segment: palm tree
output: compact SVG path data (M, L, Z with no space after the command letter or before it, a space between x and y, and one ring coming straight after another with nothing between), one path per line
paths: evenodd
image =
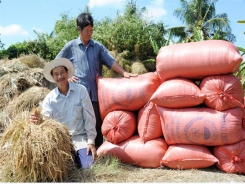
M0 39L0 49L3 49L4 47L4 45L1 41ZM1 34L0 33L0 35L1 35Z
M242 56L244 56L245 54L245 49L241 47L238 47L239 51L240 51ZM241 24L245 24L245 20L241 20L237 21L237 23ZM244 34L245 36L245 31Z
M239 68L238 73L237 71L236 76L238 76L240 79L243 86L243 89L245 89L245 64L244 60L243 60L240 65ZM242 47L237 47L243 57L245 56L245 49ZM237 21L237 23L241 24L245 24L245 20L241 20ZM245 31L244 34L245 36Z
M171 35L179 38L178 42L192 42L204 40L215 39L220 39L229 41L233 43L235 40L235 35L231 34L231 30L228 18L226 13L216 15L215 10L215 3L219 0L190 0L189 2L186 0L180 0L181 4L181 8L176 9L174 12L174 16L176 16L186 25L181 27L170 28L169 31L171 31Z

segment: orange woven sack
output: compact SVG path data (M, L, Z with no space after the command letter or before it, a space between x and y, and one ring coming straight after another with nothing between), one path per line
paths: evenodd
M150 101L158 105L159 106L170 108L177 108L190 107L198 105L202 103L206 96L202 94L198 86L192 81L187 79L180 78L178 79L171 79L164 82L160 85L150 99Z
M109 112L106 116L103 122L101 129L103 135L107 140L108 141L113 143L116 144L125 140L132 136L135 133L136 129L136 123L137 125L136 119L136 115L132 112L128 111L124 111L116 110L115 111Z
M101 117L103 119L105 118L106 114L114 110L123 110L134 111L138 110L144 106L149 100L152 95L160 84L160 80L157 74L153 72L142 74L136 77L124 78L126 77L120 78L97 78L98 88L98 95L99 105Z
M218 162L218 160L209 150L206 146L194 145L187 145L181 144L183 145L171 145L167 150L161 161L161 165L166 166L172 169L182 169L180 170L189 169L197 169L209 167L213 165Z
M189 144L211 146L218 146L222 145L231 144L239 141L245 139L245 131L243 121L243 111L239 107L226 110L227 111L217 111L211 108L205 107L197 107L177 109L172 109L156 106L161 119L161 123L165 140L168 145L179 144Z
M238 107L244 108L243 100L244 96L243 88L240 80L235 76L231 74L229 75L224 75L210 76L206 77L201 81L200 85L200 89L202 93L206 95L204 102L205 105L211 108L222 111L225 110L240 106Z
M231 43L227 41L219 40L206 40L204 41L176 44L163 47L160 49L156 58L156 70L158 74L162 81L173 78L180 78L178 77L193 79L201 79L207 76L234 73L237 69L242 61L242 57L238 50L236 46Z
M166 151L168 147L163 138L159 138L152 140L148 141L144 144L142 144L139 136L138 135L134 135L128 139L118 144L114 144L110 142L106 141L98 148L97 153L99 156L108 155L114 156L118 158L121 162L128 164L146 168L156 168L160 167L160 162Z
M218 146L213 148L213 153L219 161L219 163L216 163L217 168L221 169L220 170L225 172L228 173L245 174L245 140L243 140L236 143L228 145Z
M163 136L161 125L160 117L156 108L156 104L155 106L152 102L148 102L144 107L139 110L138 114L138 118L137 122L138 122L137 126L138 130L138 133L141 139L142 143L144 143L150 140L158 138Z

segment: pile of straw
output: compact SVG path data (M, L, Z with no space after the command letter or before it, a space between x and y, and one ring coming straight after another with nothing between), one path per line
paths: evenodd
M62 182L68 180L68 174L70 170L75 170L74 155L74 147L67 129L64 125L53 120L43 120L40 115L40 121L36 124L31 123L28 121L29 113L20 118L20 116L10 125L6 128L0 141L0 156L1 168L0 172L3 182ZM40 114L40 110L35 109L36 114Z
M17 115L20 112L27 110L29 110L29 111L34 108L37 107L41 106L41 103L45 97L50 91L48 88L42 87L34 86L29 88L25 91L26 92L21 93L18 97L14 98L11 102L10 101L6 107L6 108L8 115L11 119Z
M143 63L138 61L136 61L132 64L131 69L132 67L132 73L137 74L143 74L148 72Z
M18 96L15 96L9 103L5 97L0 97L0 102L3 102L0 106L0 133L2 133L6 127L7 127L12 123L12 119L19 113L23 112L24 111L31 111L31 109L36 108L41 106L41 102L50 91L47 87L43 87L34 86L29 88Z
M22 63L29 67L30 68L43 68L45 64L45 60L34 54L30 54L28 55L21 55L19 59L21 63Z
M0 112L5 107L8 102L9 104L9 102L29 88L35 86L40 86L45 87L49 89L53 89L56 85L47 81L43 75L43 68L29 68L28 66L42 66L45 64L42 62L37 62L37 60L31 60L27 56L19 59L10 60L6 61L4 60L0 60L0 66L1 64L0 73ZM29 64L28 65L24 64L23 61L24 61ZM34 61L38 63L34 64ZM24 60L21 62L20 60Z

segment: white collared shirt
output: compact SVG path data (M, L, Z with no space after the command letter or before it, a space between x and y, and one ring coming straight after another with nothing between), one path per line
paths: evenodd
M73 141L76 150L82 149L87 147L87 144L95 144L95 139L97 134L95 126L96 126L96 120L92 104L90 98L86 89L83 85L69 82L69 88L68 92L66 96L60 93L57 87L48 94L43 101L42 108L42 115L46 118L52 118L61 123L65 125L68 129Z

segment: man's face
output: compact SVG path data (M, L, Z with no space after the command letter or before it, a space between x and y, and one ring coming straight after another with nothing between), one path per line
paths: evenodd
M65 68L64 66L59 66L55 68L52 70L52 75L54 80L57 84L66 83L68 80L68 73Z
M85 27L81 30L80 29L80 34L82 38L82 39L84 42L88 42L91 38L93 33L93 27L90 25L89 25Z

